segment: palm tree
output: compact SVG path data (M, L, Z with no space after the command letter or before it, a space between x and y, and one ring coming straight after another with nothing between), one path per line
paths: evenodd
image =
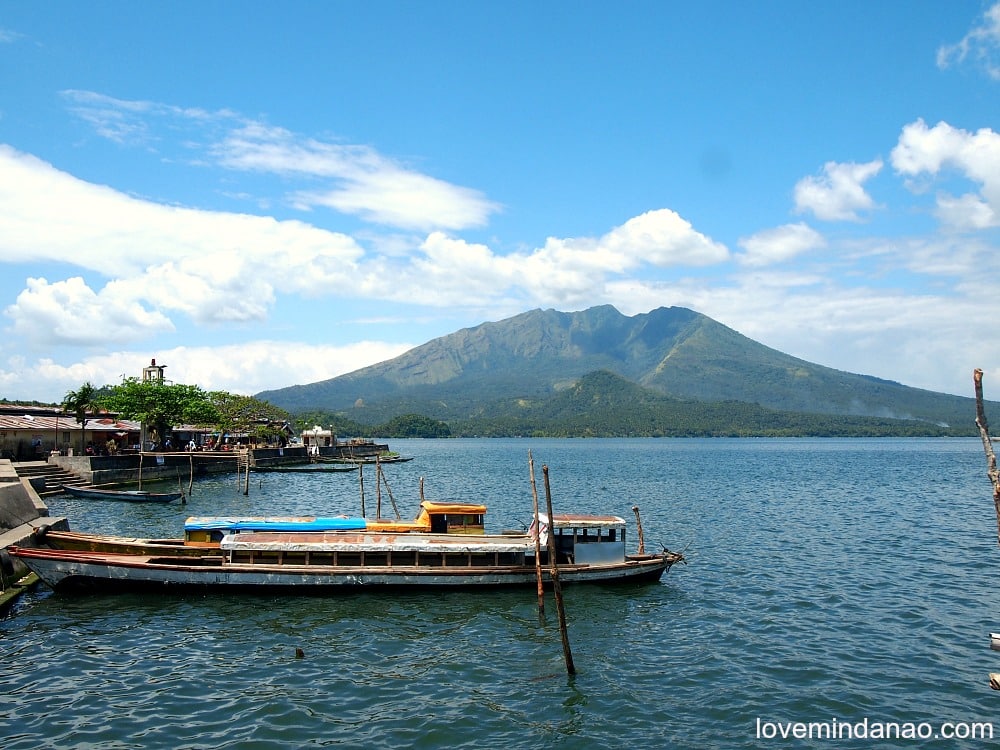
M65 395L61 406L64 410L74 414L77 422L81 425L81 455L85 452L84 442L86 425L90 418L88 412L94 413L99 407L97 396L98 390L88 381L75 391L68 391Z

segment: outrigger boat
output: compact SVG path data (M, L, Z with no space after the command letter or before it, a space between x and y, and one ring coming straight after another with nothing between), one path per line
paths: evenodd
M309 532L360 531L402 533L423 533L484 535L487 506L479 504L424 500L416 517L410 521L342 516L321 517L309 516L192 516L185 521L183 538L146 539L142 538L104 535L40 527L33 533L33 543L54 549L144 555L152 554L203 555L217 554L224 535L251 532Z
M11 546L8 550L54 590L185 589L211 589L251 591L276 590L300 593L388 587L504 587L536 585L535 536L540 546L543 583L551 580L547 548L548 534L552 532L561 583L617 583L658 581L671 566L683 560L683 555L666 549L656 554L625 554L625 521L617 516L555 515L550 525L545 515L524 534L495 535L394 530L369 531L227 530L216 547L202 547L204 555L175 554L168 550L130 553Z
M63 484L60 489L64 492L80 498L126 501L131 502L159 502L164 503L174 501L184 496L182 492L163 493L140 490L115 490L73 486Z

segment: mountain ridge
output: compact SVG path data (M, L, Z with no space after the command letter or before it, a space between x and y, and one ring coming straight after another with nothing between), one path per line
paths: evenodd
M497 322L488 322L434 339L389 360L323 381L261 392L257 396L289 411L318 410L343 413L363 423L375 423L403 413L419 413L444 421L485 418L496 405L513 401L540 402L554 397L590 373L606 371L660 395L702 403L741 402L786 412L915 420L941 425L974 424L974 399L912 388L893 381L828 368L767 347L702 314L683 307L663 307L628 317L609 304L574 312L535 309Z

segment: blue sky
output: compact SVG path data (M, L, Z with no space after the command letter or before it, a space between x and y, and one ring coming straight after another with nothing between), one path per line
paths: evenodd
M987 397L1000 395L1000 3L980 2L450 2L179 2L5 3L0 11L0 397L56 401L83 382L116 383L157 359L175 381L243 393L323 380L390 358L440 335L540 307L569 311L610 303L629 316L672 304L697 310L768 346L820 364L944 392L972 395L972 369L985 369Z

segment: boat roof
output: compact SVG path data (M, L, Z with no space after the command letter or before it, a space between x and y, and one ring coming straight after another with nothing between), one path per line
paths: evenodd
M195 516L187 518L184 525L185 531L202 530L245 531L310 531L363 530L367 526L364 518L343 516L327 517L304 516L298 517L235 517L215 516L199 517Z
M421 502L421 507L429 513L451 513L484 514L487 512L487 506L483 504L449 501L425 500Z
M596 528L623 527L627 524L624 519L618 516L606 515L576 514L553 514L554 528ZM538 516L542 523L548 523L548 515L543 513Z
M473 536L448 534L370 533L244 533L225 535L220 544L222 550L338 552L380 552L395 551L440 552L534 552L534 539L528 536Z

